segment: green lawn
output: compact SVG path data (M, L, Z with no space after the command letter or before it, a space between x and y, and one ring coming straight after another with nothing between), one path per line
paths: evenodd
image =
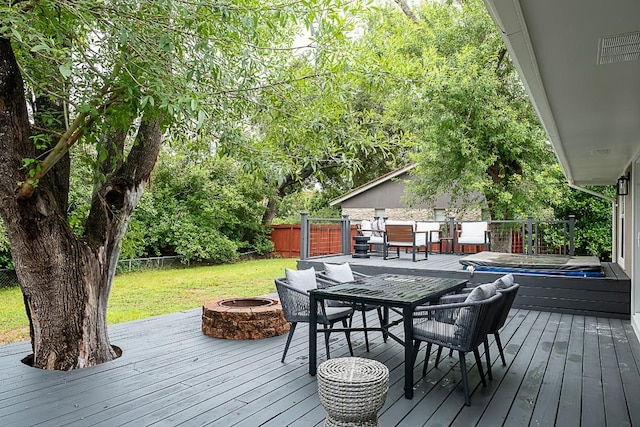
M284 268L296 268L296 259L270 259L243 262L228 265L158 270L118 274L115 278L109 302L107 317L110 324L127 321L199 307L205 302L217 297L254 296L275 292L274 278L284 276ZM22 296L19 287L0 288L0 344L28 339L28 321L25 314Z

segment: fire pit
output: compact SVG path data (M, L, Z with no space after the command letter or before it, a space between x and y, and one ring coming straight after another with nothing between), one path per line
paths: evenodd
M284 318L281 305L277 299L259 297L255 298L231 298L217 299L203 304L202 330L205 335L217 338L230 339L261 339L281 335L289 331L290 325Z

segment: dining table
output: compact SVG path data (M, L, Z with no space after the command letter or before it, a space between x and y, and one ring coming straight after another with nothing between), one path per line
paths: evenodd
M339 301L355 304L376 305L382 307L384 313L380 327L367 327L366 331L382 331L384 338L390 337L404 346L404 394L407 399L413 399L413 368L415 355L413 345L413 330L414 312L417 307L438 301L441 296L458 291L466 286L469 280L439 277L387 273L363 277L355 280L323 288L314 289L309 292L311 307L321 306L326 300ZM317 310L311 309L310 313L309 336L309 374L315 377L317 370ZM401 323L403 324L404 337L399 337L389 329ZM402 315L399 319L391 321L389 317L390 310ZM327 329L319 332L327 333L346 329ZM366 328L347 328L348 331L360 331Z

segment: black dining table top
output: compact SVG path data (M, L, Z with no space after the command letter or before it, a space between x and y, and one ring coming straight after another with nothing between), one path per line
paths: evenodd
M452 288L458 288L465 284L468 280L436 277L392 274L381 274L373 276L359 278L351 282L344 283L321 289L315 289L311 291L315 296L325 299L335 298L340 300L358 302L365 301L370 303L391 304L398 306L410 306L422 302L426 298L430 298L450 292Z

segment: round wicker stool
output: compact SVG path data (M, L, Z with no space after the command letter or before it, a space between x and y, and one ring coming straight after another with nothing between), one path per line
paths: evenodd
M326 427L343 426L379 426L377 413L385 401L389 386L389 369L383 364L373 360L355 357L329 359L322 363L317 370L318 387L320 400L327 412L325 423Z

